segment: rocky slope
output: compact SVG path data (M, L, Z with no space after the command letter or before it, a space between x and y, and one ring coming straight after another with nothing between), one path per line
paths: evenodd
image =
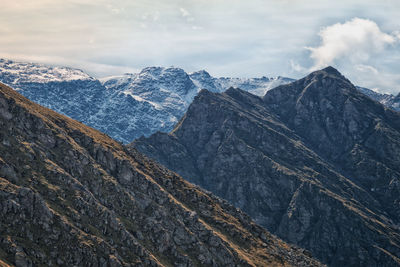
M80 123L31 102L7 86L0 86L0 264L23 266L230 266L320 266L318 262L310 258L304 250L288 245L257 225L245 214L218 198L185 181L174 173L148 160L134 150L129 150L105 135Z
M259 223L283 239L307 248L319 259L330 266L396 266L400 264L400 169L400 114L390 110L362 94L344 77L332 67L313 73L303 79L287 85L280 86L267 92L263 99L238 89L231 89L221 94L201 91L171 134L157 133L147 138L140 138L131 145L184 177L223 198L245 211Z

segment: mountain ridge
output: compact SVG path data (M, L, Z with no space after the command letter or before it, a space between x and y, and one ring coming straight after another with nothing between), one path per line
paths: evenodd
M53 111L33 103L7 86L0 84L0 152L0 211L1 215L0 256L2 261L20 266L47 264L53 265L146 266L191 266L204 265L219 266L223 265L252 266L278 265L307 266L320 264L306 255L304 250L284 243L250 220L248 216L222 200L185 181L174 173L149 160L136 151L126 148L106 135Z
M396 166L384 164L398 161L400 148L395 140L400 140L398 128L390 128L387 132L373 131L373 139L381 145L370 144L366 147L354 129L354 122L370 130L376 118L381 118L381 126L397 124L400 118L399 113L392 111L362 94L343 76L335 69L329 68L311 74L295 82L277 87L267 92L263 99L241 90L232 88L222 93L201 91L174 130L169 133L157 133L147 138L139 138L130 145L180 174L186 179L205 188L244 210L259 223L283 239L309 249L321 261L331 266L353 265L358 266L392 266L400 263L400 233L398 212L400 175ZM363 160L363 154L374 150L384 156L384 161L367 155ZM340 112L345 102L350 112ZM341 154L342 149L346 152L348 147L353 148L349 153ZM336 135L338 139L328 139ZM325 134L326 126L330 130ZM397 122L386 122L391 119Z
M95 79L81 70L64 67L53 67L40 64L15 62L7 60L0 60L0 80L14 88L28 98L38 103L86 124L106 133L117 140L128 143L141 136L149 136L157 131L170 132L182 117L195 96L201 88L216 92L222 92L231 87L238 87L257 95L262 96L274 87L294 81L293 79L279 76L271 78L264 77L256 78L242 78L214 77L204 70L188 73L180 68L172 67L148 67L137 73L129 73L122 75ZM400 98L389 95L382 96L368 89L359 87L359 89L371 97L395 109L399 108Z

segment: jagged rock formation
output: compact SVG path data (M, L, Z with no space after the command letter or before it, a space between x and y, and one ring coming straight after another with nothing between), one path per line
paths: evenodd
M66 117L31 102L7 86L0 84L0 265L35 266L199 266L320 266L318 262L310 258L303 249L293 247L278 239L256 224L245 214L218 198L187 182L172 172L150 161L134 150L129 150L104 134Z
M398 266L400 261L400 114L389 109L359 92L349 81L333 68L329 67L290 84L280 86L267 92L263 99L241 90L232 88L221 94L203 91L197 96L182 119L170 134L157 133L147 138L140 138L131 145L184 177L223 198L245 211L259 223L285 240L295 243L308 249L323 262L331 266Z
M254 93L264 94L268 90L279 85L293 80L281 77L245 79L233 78L214 78L204 71L189 74L179 68L150 67L143 69L140 73L109 77L98 80L80 70L63 67L51 67L38 64L14 62L0 59L0 81L9 85L28 98L38 103L102 131L117 140L128 143L141 136L148 136L157 131L169 132L184 114L194 97L202 87L217 92L221 92L232 86L240 86Z

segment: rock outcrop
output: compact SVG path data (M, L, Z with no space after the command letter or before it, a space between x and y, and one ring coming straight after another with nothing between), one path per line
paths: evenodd
M308 249L319 259L330 266L395 266L400 264L400 222L399 218L400 174L400 114L391 110L363 95L344 77L336 70L330 67L290 84L280 86L267 92L263 99L241 90L232 88L221 94L203 91L197 96L185 115L170 134L157 133L147 138L140 138L130 145L191 181L199 185L244 210L259 223L283 239Z
M33 266L252 266L321 266L318 262L310 257L308 252L283 242L256 224L244 213L222 200L185 181L181 177L149 160L133 149L129 150L104 134L73 120L31 102L7 86L0 86L0 265Z

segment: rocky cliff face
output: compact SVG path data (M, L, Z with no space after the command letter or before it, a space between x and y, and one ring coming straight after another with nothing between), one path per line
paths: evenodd
M285 86L278 87L266 94L263 101L292 129L303 138L308 145L322 157L327 160L350 179L366 190L380 202L383 210L387 212L396 222L400 222L400 113L391 110L368 98L357 90L349 81L333 68L327 68L322 71L316 72L305 78Z
M7 86L0 84L0 265L35 266L47 265L54 266L247 266L315 266L320 266L318 262L310 258L304 250L288 245L257 225L245 214L218 198L185 181L174 173L145 158L134 150L128 150L107 136L80 123L31 102Z
M305 78L290 84L278 87L268 92L263 99L238 89L230 89L221 95L202 90L174 130L170 134L157 133L148 138L140 138L131 145L186 178L234 204L244 210L258 222L283 239L307 248L322 261L331 266L395 266L400 264L399 191L399 165L400 115L363 95L344 77L332 67L312 73Z

